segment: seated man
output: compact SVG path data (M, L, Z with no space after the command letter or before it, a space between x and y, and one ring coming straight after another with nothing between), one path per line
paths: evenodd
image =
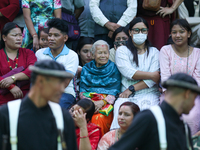
M68 29L66 24L65 21L62 20L57 18L54 18L48 22L49 32L48 39L49 47L40 49L36 52L36 56L38 61L46 59L50 59L62 64L63 64L66 70L66 72L73 73L71 74L75 75L78 68L79 61L78 60L78 55L72 50L71 50L67 47L66 47L65 43L68 39L68 34L67 36ZM72 106L71 105L75 104L75 93L73 81L72 79L67 87L66 87L64 92L60 100L60 106L67 109Z
M27 96L21 100L12 101L7 104L0 107L0 149L7 150L31 150L61 150L61 141L62 143L62 149L73 150L77 150L77 147L74 122L72 118L67 110L62 110L59 105L55 102L58 102L65 88L65 81L69 80L70 81L73 76L71 73L66 72L64 66L54 61L50 60L45 60L43 61L36 62L34 66L30 66L29 69L32 71L31 76L31 82L32 86ZM60 141L58 137L63 137ZM59 128L61 132L57 132ZM49 101L51 99L53 102Z

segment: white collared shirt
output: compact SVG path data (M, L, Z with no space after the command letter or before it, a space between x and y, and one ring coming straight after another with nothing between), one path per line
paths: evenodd
M36 53L37 61L43 60L45 59L49 59L54 60L59 63L63 65L64 65L65 68L67 72L72 73L74 75L75 75L78 68L79 60L78 61L78 56L74 51L69 49L65 46L64 47L62 51L59 55L54 58L52 54L51 53L50 48L45 48L39 49ZM67 93L73 95L74 97L76 96L75 93L73 81L72 79L69 84L65 89L65 93Z
M132 21L135 16L136 16L137 10L137 0L127 0L127 8L120 19L117 23L118 24L121 26L125 26ZM93 20L98 24L103 27L109 20L106 18L102 12L99 7L100 3L100 0L90 0L90 5L89 3L90 9L90 10Z

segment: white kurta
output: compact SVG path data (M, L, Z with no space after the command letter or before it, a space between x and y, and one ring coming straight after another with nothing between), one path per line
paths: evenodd
M142 80L137 80L132 79L133 75L138 71L151 72L159 71L159 51L154 47L150 47L148 57L147 54L147 50L144 54L138 55L138 62L139 66L138 67L134 61L133 63L133 55L129 49L125 46L121 46L117 49L116 53L115 60L117 66L119 70L122 75L122 85L121 92L125 91L130 85L133 85L137 83ZM154 81L150 80L143 80L146 84L148 88L137 91L135 93L134 97L126 98L117 98L119 99L115 102L114 109L114 117L113 122L111 126L111 129L117 128L119 127L117 121L118 111L119 107L122 103L126 101L130 101L136 103L140 108L142 110L149 108L152 106L160 104L159 103L159 99L160 93L158 89L158 86Z

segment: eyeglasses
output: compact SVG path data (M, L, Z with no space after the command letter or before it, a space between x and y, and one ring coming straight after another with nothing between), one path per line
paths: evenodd
M147 33L148 29L146 28L138 29L140 28L135 28L131 29L133 32L133 33L137 34L141 32L142 33Z

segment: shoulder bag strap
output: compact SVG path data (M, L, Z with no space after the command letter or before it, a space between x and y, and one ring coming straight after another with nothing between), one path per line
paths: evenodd
M156 106L151 107L150 109L154 116L157 122L158 130L159 139L160 147L161 150L166 150L167 148L166 132L166 128L165 121L162 111L160 107L156 105Z
M48 101L50 102L48 102L53 114L54 115L57 127L57 129L61 131L61 134L63 133L64 127L63 115L62 110L59 104L52 102ZM61 136L59 133L58 136L57 141L58 145L57 148L58 150L62 150L61 137Z
M185 131L186 135L186 142L188 150L192 150L192 149L189 139L189 135L188 126L186 122L184 122Z
M19 100L15 100L10 102L9 101L7 105L8 105L9 118L10 132L10 139L11 149L13 150L17 150L17 145L18 141L17 136L17 128L18 124L19 112L21 103L21 99L17 99Z

